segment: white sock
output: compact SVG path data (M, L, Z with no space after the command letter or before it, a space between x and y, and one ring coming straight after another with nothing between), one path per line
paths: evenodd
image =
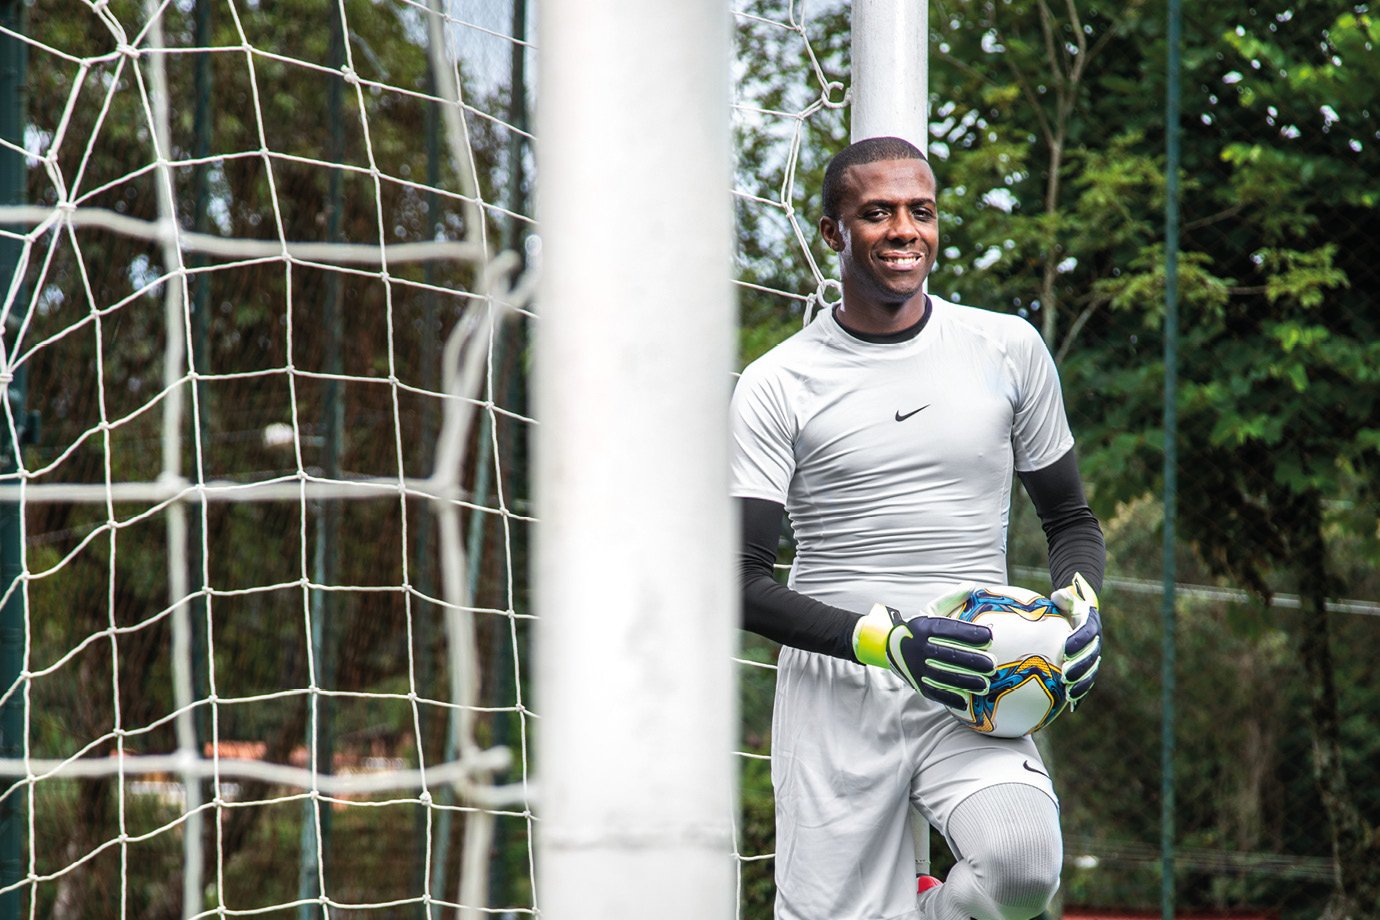
M921 916L927 920L1030 920L1039 916L1057 891L1063 855L1057 805L1045 794L1035 787L1015 783L992 786L974 794L959 804L949 819L948 840L958 860L942 885L920 896Z

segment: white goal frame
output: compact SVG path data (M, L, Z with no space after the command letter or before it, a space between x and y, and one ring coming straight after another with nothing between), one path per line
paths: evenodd
M704 920L734 916L732 855L734 682L732 659L739 609L730 577L735 537L728 496L726 403L733 351L728 77L730 21L726 5L655 0L613 5L599 0L567 0L542 11L538 210L544 237L536 377L538 529L535 572L537 593L542 821L537 835L542 913L554 918ZM671 523L649 541L645 529L653 519Z

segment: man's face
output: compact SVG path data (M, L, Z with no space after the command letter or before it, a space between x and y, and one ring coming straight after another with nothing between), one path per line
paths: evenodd
M841 254L841 272L845 291L880 304L900 305L920 293L935 259L938 242L935 178L927 162L919 159L884 160L849 167L844 174L843 194L838 219L823 217L819 227L830 247Z

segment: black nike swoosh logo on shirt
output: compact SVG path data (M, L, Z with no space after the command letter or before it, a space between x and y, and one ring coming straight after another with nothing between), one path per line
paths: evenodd
M1048 778L1049 774L1043 770L1038 769L1032 766L1029 760L1024 760L1022 766L1028 771Z
M903 414L898 410L895 414L895 420L899 422L903 421L923 410L929 406L927 404L907 413Z

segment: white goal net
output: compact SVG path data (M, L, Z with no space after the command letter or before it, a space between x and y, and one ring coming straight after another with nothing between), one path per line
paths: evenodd
M151 917L260 913L421 915L490 902L490 885L509 884L512 903L531 905L530 877L524 591L520 533L531 521L514 474L525 441L521 368L525 301L521 245L527 237L525 100L509 93L525 62L508 5L437 10L416 4L35 4L4 38L27 59L26 186L5 211L11 274L5 302L9 438L25 444L4 478L18 572L3 600L21 624L20 671L5 676L5 705L21 723L7 738L6 830L20 850L0 893L27 915Z
M539 5L518 0L341 0L332 3L0 0L0 252L5 410L0 432L0 917L521 917L542 913L533 843L541 805L533 783L531 634L528 374L539 246L531 199L537 171L530 129ZM752 0L735 4L734 116L740 309L790 330L828 293L803 205L803 176L843 134L846 8ZM751 644L743 653L743 782L764 783L771 651ZM740 904L760 904L770 886L770 814L748 811L736 828ZM747 357L773 343L742 341Z

